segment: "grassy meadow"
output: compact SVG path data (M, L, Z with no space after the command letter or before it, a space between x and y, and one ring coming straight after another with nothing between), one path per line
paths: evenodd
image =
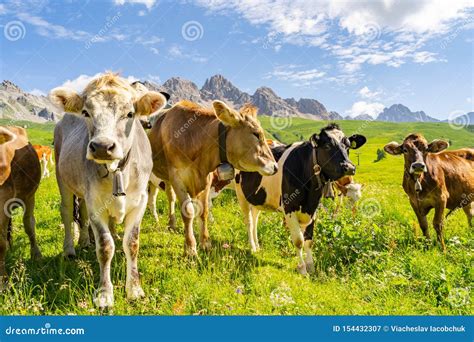
M352 160L357 164L356 152L360 152L356 180L365 185L355 218L349 209L342 210L335 219L330 216L334 203L325 199L324 206L318 213L314 240L315 274L305 277L297 274L295 250L280 213L261 213L258 229L261 251L253 255L249 251L246 229L234 193L226 191L214 201L214 221L209 224L213 247L209 254L199 250L199 260L189 260L183 257L183 232L171 232L167 229L166 196L161 192L158 199L160 217L157 224L147 210L142 224L139 269L146 298L137 302L128 302L125 297L125 259L121 244L117 242L116 253L112 263L112 276L115 293L115 305L111 313L121 315L244 315L448 315L473 314L474 244L473 234L462 211L451 214L445 223L446 255L435 245L426 247L416 219L401 185L404 158L388 156L376 163L376 151L392 140L400 141L410 132L422 132L427 139L442 138L449 139L453 148L474 147L474 133L466 129L456 130L442 123L412 123L400 124L376 122L343 121L339 124L348 135L358 132L368 137L367 145L351 153ZM29 261L29 241L21 225L21 209L14 216L13 246L7 257L11 287L0 295L0 315L91 315L100 314L91 301L100 276L94 248L79 251L77 259L67 260L62 257L63 231L59 213L60 199L53 171L51 177L43 180L37 193L36 230L43 258L40 262ZM261 121L269 134L288 143L317 132L326 123L299 119L289 121L281 131L269 117L262 117ZM53 125L27 124L31 143L48 144L52 142ZM430 226L433 242L436 236L434 229Z

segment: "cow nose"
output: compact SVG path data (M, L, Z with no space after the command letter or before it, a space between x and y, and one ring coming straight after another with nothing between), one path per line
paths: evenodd
M115 143L111 141L91 141L89 144L89 148L95 158L102 159L106 159L110 157L116 147Z
M354 175L356 169L354 165L350 163L343 163L342 166L343 172L344 170L344 175Z
M278 166L275 162L273 169L274 169L274 173L272 174L276 174L278 171Z
M425 168L425 164L421 162L416 162L412 164L412 169L415 171L424 171Z

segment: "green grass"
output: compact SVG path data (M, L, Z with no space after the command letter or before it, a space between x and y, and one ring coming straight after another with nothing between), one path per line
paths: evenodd
M324 202L328 209L319 211L314 240L316 274L306 277L297 274L295 253L288 232L282 224L282 215L277 213L262 213L259 225L261 251L253 256L249 251L246 231L234 193L225 192L215 200L213 212L215 219L209 226L214 249L207 254L201 251L199 260L191 261L183 257L183 234L166 230L166 199L163 193L159 194L158 207L161 213L159 222L155 223L150 213L146 212L142 226L139 267L146 298L137 302L128 302L125 298L125 258L119 242L113 262L112 275L115 292L114 314L213 314L221 315L246 314L314 314L319 315L338 314L401 315L416 314L429 315L442 314L453 315L473 313L473 235L462 212L453 213L446 221L447 254L443 254L437 246L425 247L416 219L401 186L403 159L390 156L375 164L376 150L391 140L400 141L408 133L416 131L424 133L428 139L445 138L450 140L453 147L474 146L474 134L466 130L451 130L447 124L400 124L373 122L342 121L341 125L347 135L358 131L368 137L368 142L360 151L360 162L356 179L366 185L356 217L346 209L333 220L330 215L333 204L329 201ZM65 260L62 256L63 229L60 225L59 196L55 179L53 175L41 183L37 196L36 218L38 241L44 257L40 262L29 261L29 242L22 228L20 211L14 217L13 245L7 259L11 287L0 297L0 314L99 314L91 301L98 282L98 268L94 249L80 251L76 260ZM262 117L262 123L270 134L277 133L287 143L317 132L324 123L293 118L292 125L281 132L273 128L269 117ZM32 143L49 144L52 140L52 125L27 124ZM434 240L435 232L430 228Z

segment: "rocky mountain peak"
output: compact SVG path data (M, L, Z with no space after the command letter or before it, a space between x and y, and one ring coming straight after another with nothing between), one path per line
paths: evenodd
M206 80L201 90L201 95L204 100L207 101L219 99L220 100L226 100L230 102L235 106L239 107L252 100L250 95L242 91L235 86L228 80L224 76L217 74Z
M11 92L17 92L22 93L23 91L17 85L12 82L8 80L5 80L1 83L0 88L2 90L3 90Z
M178 77L172 77L165 82L160 88L171 95L169 102L171 105L182 100L187 100L198 103L202 101L200 93L198 88L195 83L185 79Z

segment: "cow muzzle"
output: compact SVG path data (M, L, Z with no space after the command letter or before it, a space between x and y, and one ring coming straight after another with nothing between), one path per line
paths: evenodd
M353 164L349 163L342 163L341 166L345 176L354 175L355 175L356 169L356 168Z
M116 142L111 139L107 138L95 138L90 141L88 145L87 158L95 161L99 163L108 163L113 161L123 159L123 154L120 149L117 145Z
M413 174L420 174L427 171L427 168L425 163L421 162L415 162L411 164L410 169L410 173Z
M265 176L269 176L274 175L278 172L278 167L277 163L273 162L268 162L270 163L266 163L264 167L260 173Z

